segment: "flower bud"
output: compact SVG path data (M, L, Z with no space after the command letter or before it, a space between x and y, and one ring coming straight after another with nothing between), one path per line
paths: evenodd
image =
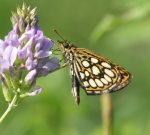
M4 78L3 77L3 80L1 76L2 84L2 89L4 97L7 102L10 102L12 98L11 99L11 94L10 90L7 85Z
M34 70L32 70L26 75L24 80L27 85L33 84L32 83L36 78L37 72L35 68Z

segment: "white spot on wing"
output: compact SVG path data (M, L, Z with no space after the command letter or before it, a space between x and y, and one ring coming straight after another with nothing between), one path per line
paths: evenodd
M91 61L94 63L98 63L98 59L94 58L91 58Z
M90 84L86 81L83 82L83 83L85 87L88 87L89 85Z
M104 75L104 78L109 82L111 82L112 81L110 77L108 75Z
M85 75L88 76L89 76L89 72L87 71L85 71Z
M111 65L107 64L109 63L103 62L102 61L101 65L107 68L111 68Z
M103 78L101 78L101 80L104 84L108 84L107 80L106 80Z
M91 80L90 78L89 83L92 87L96 87L96 84L94 80L92 78Z
M114 73L110 70L108 69L103 70L105 71L105 73L111 77L114 77Z
M94 91L94 93L99 94L100 94L100 91Z
M84 67L89 67L89 65L90 65L88 61L83 61L82 63Z
M95 66L93 66L92 69L92 71L94 75L98 75L100 72L100 70Z
M103 87L103 83L98 79L95 79L96 84L100 87Z
M81 72L80 73L81 79L84 79L85 75Z
M91 94L93 92L91 91L87 91L87 93Z

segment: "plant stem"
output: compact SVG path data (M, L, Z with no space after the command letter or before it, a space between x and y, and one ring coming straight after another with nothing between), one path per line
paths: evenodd
M112 114L113 116L112 103L112 99L110 94L105 94L101 96L102 111L102 115L103 127L103 135L112 135L112 128L113 118Z
M0 123L2 123L2 122L9 112L12 110L16 103L17 99L17 95L15 95L12 100L9 104L6 110L0 118Z

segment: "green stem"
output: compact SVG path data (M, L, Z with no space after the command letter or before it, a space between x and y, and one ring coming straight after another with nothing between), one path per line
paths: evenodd
M12 100L9 104L6 110L0 118L0 123L2 123L2 122L7 115L13 108L13 106L14 108L17 100L17 95L15 95Z
M103 135L112 135L112 131L113 119L113 115L112 117L113 113L112 104L112 99L110 94L105 94L101 96L102 111L102 115L103 127Z

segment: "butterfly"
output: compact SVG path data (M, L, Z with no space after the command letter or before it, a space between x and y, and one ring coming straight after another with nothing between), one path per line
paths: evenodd
M63 67L64 67L69 64L70 73L72 84L72 93L75 99L75 101L78 105L80 102L80 86L84 89L87 95L99 95L101 94L114 92L122 89L129 84L130 80L131 80L132 76L127 70L120 66L112 62L98 54L88 49L84 48L79 48L74 45L75 44L70 43L63 39L59 33L55 30L54 31L64 40L62 41L58 41L60 51L62 52L65 63Z

